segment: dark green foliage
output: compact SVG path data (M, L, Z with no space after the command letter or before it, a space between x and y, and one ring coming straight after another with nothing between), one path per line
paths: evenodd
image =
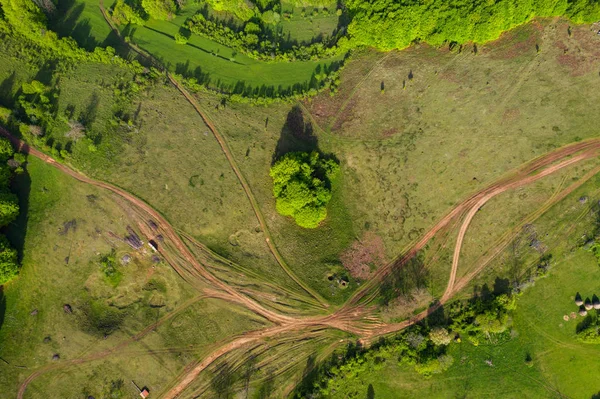
M384 50L404 48L416 41L423 41L436 46L448 43L484 42L497 39L501 33L527 22L536 17L566 16L576 23L593 22L600 19L600 2L593 0L543 0L539 1L507 0L433 0L429 1L411 0L403 1L381 0L349 0L345 3L353 17L348 29L353 45L368 45Z
M324 363L315 367L312 372L306 375L295 391L294 398L326 398L344 386L351 384L353 380L361 380L363 372L381 369L388 360L397 360L400 365L413 367L416 372L426 377L443 372L452 366L454 360L447 350L447 346L457 334L466 335L473 344L477 345L480 339L489 339L493 333L489 327L489 323L497 327L498 320L504 320L515 307L515 298L507 294L495 296L484 289L482 293L469 301L457 301L449 305L445 318L437 319L431 315L420 324L414 325L391 338L383 338L367 350L358 345L349 345L342 353L336 352ZM494 330L504 330L509 326L507 322ZM479 324L484 318L488 323Z
M283 47L280 38L264 25L264 20L252 20L246 23L243 30L235 30L219 21L206 16L201 11L186 21L186 27L193 33L210 39L218 43L228 46L255 59L266 61L300 61L315 60L337 56L345 51L336 45L339 36L333 37L307 45L294 45Z
M576 330L577 334L577 339L582 342L589 343L593 343L597 344L600 343L600 319L598 310L591 310L587 316L585 317L583 321L579 323Z
M0 138L0 163L4 164L13 156L14 152L12 145L9 140L4 138Z
M126 25L132 23L130 24L144 25L145 22L143 16L138 7L133 7L129 4L122 0L117 0L112 9L112 19L118 24L122 24Z
M17 257L17 252L10 244L4 235L0 235L0 285L4 284L12 279L17 276L19 268Z
M18 215L19 209L18 199L16 195L12 193L8 192L0 192L0 225L5 226L14 221Z
M307 228L316 228L322 220L326 219L327 211L326 206L331 198L331 183L339 171L339 165L332 159L321 158L318 153L314 151L310 153L294 152L286 154L273 165L270 172L274 184L273 191L276 201L276 208L281 215L293 217L299 226Z

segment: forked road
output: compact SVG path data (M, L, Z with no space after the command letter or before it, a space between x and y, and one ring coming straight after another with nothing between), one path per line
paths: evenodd
M204 369L221 356L248 343L287 332L300 330L316 326L321 326L339 329L367 338L371 338L403 329L423 319L432 311L451 298L458 289L464 287L475 274L471 274L468 280L462 279L459 287L455 287L455 282L463 239L470 223L480 207L492 198L508 190L528 184L583 160L598 156L600 152L600 139L595 139L564 147L530 162L508 177L473 195L458 205L435 225L420 241L399 260L400 264L421 249L442 228L454 218L468 209L467 215L461 226L455 248L452 267L446 291L439 304L404 322L377 327L370 330L360 326L360 318L365 315L363 311L359 311L358 301L367 293L365 289L358 292L347 304L332 315L308 318L297 318L283 315L265 308L260 304L241 294L209 273L194 257L168 222L155 210L143 201L126 191L107 183L95 180L75 171L63 164L57 162L49 156L29 146L0 127L0 135L9 138L17 148L53 166L79 181L109 190L139 208L158 221L162 229L181 254L208 283L222 292L220 296L224 299L236 302L277 324L273 327L247 333L221 347L209 355L181 379L165 397L170 398L178 396ZM399 266L398 260L380 269L368 284L371 288L381 282L394 266ZM29 383L45 371L41 370L26 378L19 390L17 398L22 398ZM95 360L98 356L91 356L80 361ZM107 357L112 351L100 355Z

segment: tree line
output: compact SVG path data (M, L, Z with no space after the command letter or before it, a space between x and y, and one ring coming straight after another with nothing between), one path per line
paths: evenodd
M516 308L516 297L510 293L497 295L487 292L468 301L456 301L446 309L432 315L423 321L390 338L383 338L368 349L356 344L349 344L344 350L335 352L329 359L306 374L294 393L293 398L325 398L336 392L344 392L344 388L351 387L355 384L364 384L364 372L383 369L389 362L396 362L400 366L413 368L416 372L426 377L446 371L453 365L454 359L448 349L466 339L473 345L478 345L483 341L499 342L511 339L510 332L511 322L510 315Z
M575 23L591 23L600 19L600 2L595 0L433 0L429 1L415 0L398 1L390 0L345 0L352 19L348 29L351 46L370 46L383 50L402 49L417 41L425 42L434 46L440 46L447 43L462 44L468 42L481 43L497 39L501 33L531 20L536 17L550 17L565 16Z
M8 139L4 138L0 138L0 227L4 229L8 228L11 223L15 221L19 214L20 209L17 196L10 189L12 179L16 173L23 173L23 165L26 157L22 154L15 154L12 145ZM16 249L10 243L4 234L0 234L0 286L8 282L17 276L19 271L19 263ZM0 124L2 121L0 114Z

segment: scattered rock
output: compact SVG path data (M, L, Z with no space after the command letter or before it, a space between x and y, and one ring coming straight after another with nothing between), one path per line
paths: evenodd
M158 256L157 255L153 255L151 258L152 262L157 264L161 262L161 258Z
M51 342L51 338L50 336L46 336L43 340L43 343L47 343Z
M569 320L569 315L564 315L563 318L564 321L569 321L570 319Z
M125 254L121 259L121 264L123 265L127 265L131 260L132 259L130 255L129 254Z
M38 310L36 309L35 309L31 311L30 314L32 316L34 316L38 314Z
M579 202L580 204L584 204L588 201L588 197L587 196L583 196L579 198Z
M63 307L63 311L64 309L65 313L71 314L72 313L72 309L71 305L67 304L64 304Z
M60 359L60 355L59 354L55 354L52 356L52 360L55 361L59 360Z
M164 242L164 238L163 236L159 234L160 235L158 235L155 237L157 241L158 240L160 242Z
M153 230L157 230L158 228L158 226L154 220L150 220L149 219L148 224Z
M70 257L68 256L66 256L64 260L66 265L70 264L69 263Z

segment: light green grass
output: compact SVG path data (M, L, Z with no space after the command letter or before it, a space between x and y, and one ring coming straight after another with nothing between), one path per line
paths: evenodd
M341 57L320 62L311 61L301 62L285 62L269 63L253 59L232 49L197 35L192 35L187 45L179 45L174 42L174 35L179 31L178 18L171 21L150 21L143 27L136 27L129 33L132 41L157 58L172 71L187 76L194 77L214 88L218 88L226 92L233 92L237 84L253 88L258 88L262 86L286 89L297 84L308 83L316 70L330 64L334 60L339 61Z
M334 31L337 27L339 18L336 13L336 4L333 3L327 6L327 13L318 8L308 7L294 7L283 2L282 7L282 13L291 13L290 19L286 19L282 17L280 24L284 38L301 43L305 42L309 43L313 39L317 38L320 36L326 37L331 36ZM317 15L312 14L317 9ZM303 18L302 12L306 13Z
M49 20L49 27L61 36L71 36L83 47L89 51L93 51L96 46L110 46L115 47L119 45L118 39L106 22L103 17L99 7L99 0L70 0L65 2L60 2L55 16ZM107 1L106 6L110 5L111 1Z

